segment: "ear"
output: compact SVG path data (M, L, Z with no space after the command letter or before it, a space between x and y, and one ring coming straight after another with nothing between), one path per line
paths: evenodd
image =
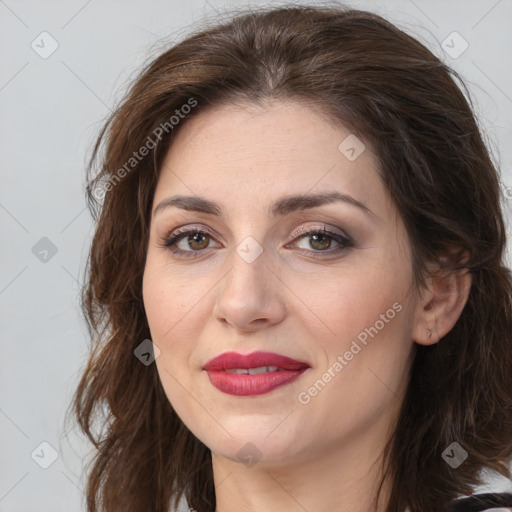
M431 345L436 343L452 329L460 316L468 298L471 285L471 275L467 269L459 270L444 270L436 266L430 274L420 294L416 308L412 337L415 342L422 345ZM441 257L442 261L446 262L449 257ZM464 259L468 259L465 254Z

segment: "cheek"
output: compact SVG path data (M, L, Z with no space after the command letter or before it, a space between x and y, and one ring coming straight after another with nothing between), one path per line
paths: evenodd
M332 304L326 303L324 309L332 320L332 327L337 335L325 348L328 353L331 371L333 362L338 361L332 386L328 395L324 395L326 408L331 401L342 402L345 409L354 411L361 421L370 421L383 411L401 392L407 376L413 344L410 337L411 325L411 303L407 293L409 281L396 273L372 272L368 271L363 279L348 278L340 286L340 291L337 296L338 309L333 309Z
M163 263L157 261L148 255L148 259L143 280L143 296L144 306L150 330L155 342L166 346L171 343L173 339L188 340L195 327L199 325L197 319L207 294L208 284L205 279L188 276L186 272L179 272L173 271Z
M386 332L391 324L397 324L393 321L396 311L392 305L398 302L403 306L406 300L406 291L408 287L407 276L391 271L387 272L384 266L374 267L367 265L356 270L344 272L342 268L334 280L332 272L303 280L295 282L293 289L305 306L302 321L307 321L312 334L317 333L324 342L331 344L333 348L340 348L355 337L363 330L372 326L377 322L381 325L380 315L385 314L389 309L389 314L386 318Z
M309 325L310 335L322 348L325 355L311 380L304 385L314 387L317 378L322 381L316 387L321 390L324 382L329 390L319 392L314 407L331 409L334 403L342 403L346 410L356 411L364 416L377 414L397 394L406 378L410 355L413 345L410 337L412 328L411 321L412 303L408 293L413 272L408 270L407 263L391 257L387 262L384 257L378 262L360 267L357 272L342 273L337 280L321 279L315 280L315 288L309 287L308 299L321 321L323 328L319 335L314 336L313 321ZM306 294L306 285L300 293ZM315 318L316 326L321 324Z
M165 272L157 271L149 260L143 279L143 297L145 310L152 341L158 348L160 352L155 362L164 390L170 402L174 404L179 398L176 393L180 383L187 377L183 370L191 347L187 345L186 325L187 313L187 302L183 295L175 292L176 282L172 282L166 277Z
M190 398L184 390L192 389L191 371L200 370L192 366L192 360L208 311L208 290L211 286L204 277L191 278L184 272L171 271L165 264L157 263L149 254L143 280L143 299L152 341L160 349L160 354L156 360L156 364L161 381L169 400L176 409L185 410L190 406Z
M190 389L189 378L189 373L187 365L192 347L193 334L186 330L192 326L187 321L187 313L190 314L190 306L186 296L182 293L178 293L176 280L168 278L164 270L151 265L149 257L143 280L143 299L152 341L160 351L155 362L162 386L169 401L174 409L187 416L190 405L190 399L185 396L184 389Z

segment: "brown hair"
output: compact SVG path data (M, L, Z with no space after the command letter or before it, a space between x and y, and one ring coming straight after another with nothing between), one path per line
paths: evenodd
M174 133L206 107L237 101L256 103L282 98L308 102L373 146L381 165L382 176L405 224L413 251L413 264L417 285L424 281L426 265L454 245L465 251L466 259L452 258L447 269L467 268L473 277L468 301L455 327L434 346L417 346L408 387L395 430L386 448L386 472L392 483L387 512L440 510L459 495L471 494L482 469L491 468L510 478L507 464L512 454L512 362L511 276L504 264L505 229L500 204L499 177L480 133L469 102L455 81L465 86L461 78L416 40L375 14L338 7L286 6L249 11L200 30L168 49L145 67L98 137L89 166L88 201L97 222L81 304L95 345L72 404L80 426L97 448L88 480L87 501L88 511L165 512L183 496L197 512L214 512L215 498L210 451L187 428L174 411L163 390L155 365L145 366L134 356L134 349L150 335L142 298L142 283L152 200L162 161ZM456 441L470 454L461 466L454 470L442 459L442 451ZM197 102L176 125L169 121L175 111ZM106 192L102 206L97 204L94 193L102 182ZM152 148L135 163L129 159L143 146ZM99 159L99 173L92 174Z

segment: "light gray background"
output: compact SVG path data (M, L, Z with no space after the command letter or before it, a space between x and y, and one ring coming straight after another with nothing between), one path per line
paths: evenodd
M90 446L81 442L73 426L64 424L64 415L87 357L88 340L78 307L78 295L93 227L84 199L84 167L95 135L129 80L154 49L154 43L163 38L170 41L180 38L195 21L229 7L248 5L245 1L207 0L154 0L149 2L84 0L60 1L0 0L0 31L2 59L0 70L1 167L0 214L2 242L0 277L1 345L0 427L2 460L0 467L0 512L64 512L84 510L82 490L85 482L81 464ZM353 7L376 11L420 39L464 76L477 103L477 114L501 168L507 218L511 217L508 203L512 197L512 75L510 61L512 46L512 0L436 1L417 0L369 1L348 2ZM456 59L447 54L441 43L456 30L470 46ZM43 237L50 239L58 251L44 263L31 249ZM46 30L59 45L55 53L44 59L30 46L34 40L40 53L50 50L51 39L39 35ZM488 488L499 490L512 487L511 483L490 477ZM51 462L51 449L39 443L48 442L58 457L46 470L37 465ZM449 40L453 52L462 49L462 42Z

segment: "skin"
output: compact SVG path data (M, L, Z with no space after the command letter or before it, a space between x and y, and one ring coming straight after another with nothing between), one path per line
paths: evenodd
M379 164L370 145L352 162L337 147L351 133L341 125L332 123L311 106L299 102L279 100L265 105L233 104L206 109L180 127L167 154L155 192L143 287L144 302L153 342L161 351L155 362L167 397L187 427L211 450L218 512L276 510L287 512L322 511L369 512L380 473L381 453L396 420L407 384L407 376L416 343L433 344L453 327L464 305L470 284L468 275L429 279L420 293L413 286L411 251L407 234L390 195L379 176ZM234 397L214 388L202 367L207 361L226 351L248 353L258 350L271 351L306 362L312 367L292 383L258 396ZM273 218L266 213L270 203L282 196L326 191L347 194L364 204L372 213L342 201ZM153 214L161 201L176 194L202 196L221 205L221 217L170 207ZM374 325L396 302L402 307L355 356L337 373L332 364L350 349L352 341L364 330ZM206 230L212 235L195 240L185 235L174 249L204 251L196 258L179 257L163 245L170 232L184 226ZM338 254L324 255L338 247L338 241L297 234L299 228L324 228L348 234L354 242ZM249 235L263 250L250 264L235 251ZM306 405L297 397L306 391L331 368L331 380ZM255 456L256 464L246 464L237 454L243 447ZM376 511L383 511L388 490L386 485Z

